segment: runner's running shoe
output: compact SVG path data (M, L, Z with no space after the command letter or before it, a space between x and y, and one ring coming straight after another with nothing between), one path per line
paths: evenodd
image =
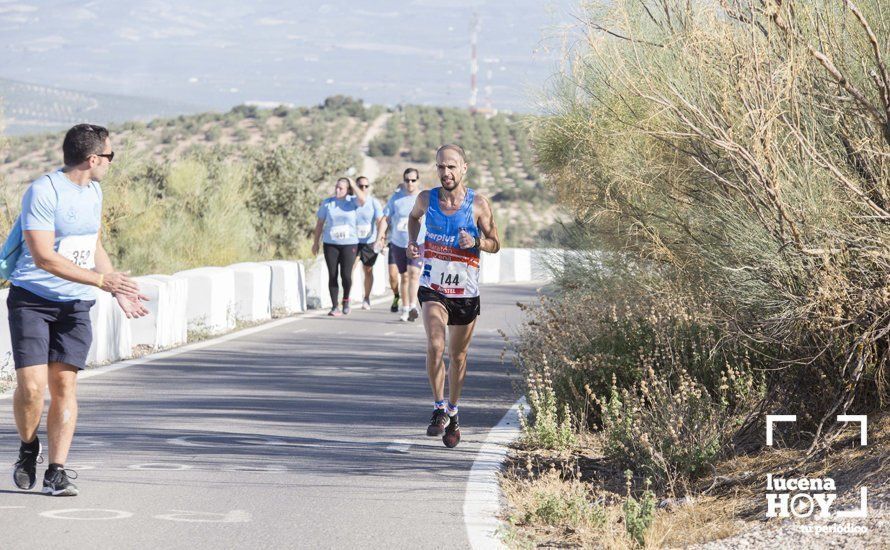
M43 462L41 454L42 447L38 440L36 450L26 448L23 444L20 448L19 458L14 467L13 476L14 483L19 489L26 490L32 489L36 483L36 463Z
M363 300L361 308L363 310L369 310L371 309L371 305L370 300L366 299L364 300Z
M351 312L350 301L348 300L344 300L342 303L342 313L343 315L347 315Z
M443 442L447 448L453 448L457 446L460 441L460 432L458 414L450 417L450 423L444 428Z
M419 311L418 313L417 307L414 307L409 310L408 317L408 321L415 322L419 316Z
M401 314L400 317L400 321L406 322L408 321L410 316L409 311L408 309L403 309Z
M398 296L394 296L393 301L389 310L393 313L397 313L399 310L399 298Z
M76 479L77 475L75 471L71 470L60 469L52 471L48 469L45 474L42 492L52 496L77 496L79 492L76 486L69 480L69 473L72 479Z
M436 437L442 435L445 431L446 426L449 424L450 420L445 410L436 408L434 411L431 418L430 423L427 429L427 436Z
M341 316L342 314L338 308L336 307L332 307L328 314L328 316L337 317Z

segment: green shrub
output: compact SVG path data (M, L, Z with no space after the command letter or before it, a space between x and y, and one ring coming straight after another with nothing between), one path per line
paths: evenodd
M576 445L577 441L573 432L571 422L571 412L567 404L563 405L561 419L559 415L557 402L549 372L545 362L543 374L533 373L527 383L528 387L527 396L533 419L530 424L526 418L522 408L519 417L523 443L529 447L562 451L570 449Z
M278 147L272 150L258 153L254 156L248 175L249 197L248 203L251 210L256 228L263 240L259 249L266 257L291 258L299 254L315 225L314 215L320 199L316 191L322 183L332 182L336 175L341 174L356 160L345 151L331 147L310 148L299 144L289 147Z
M655 514L655 496L653 492L647 489L642 494L640 500L635 499L631 494L630 489L633 474L629 469L624 473L627 481L627 493L626 500L623 506L625 526L628 534L635 543L642 547L645 545L645 538L646 534L653 522Z

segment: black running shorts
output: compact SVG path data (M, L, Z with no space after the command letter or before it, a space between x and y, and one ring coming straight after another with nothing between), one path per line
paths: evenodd
M418 290L418 300L422 307L425 302L437 302L441 304L445 307L448 317L447 325L457 325L459 326L471 324L480 314L480 297L462 298L448 298L441 294L425 286L420 286Z
M54 362L67 364L84 370L92 340L92 329L89 312L91 307L95 304L95 300L78 300L63 302L50 301L19 287L11 286L7 301L9 323L15 369Z
M364 266L373 267L377 260L379 254L373 250L374 243L358 243L358 254L361 262Z

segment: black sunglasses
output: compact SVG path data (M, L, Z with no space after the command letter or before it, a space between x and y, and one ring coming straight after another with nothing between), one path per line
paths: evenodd
M112 150L112 152L108 154L96 154L96 156L101 157L107 158L109 162L112 162L115 154Z
M406 184L407 183L411 183L416 182L419 180L417 179L405 179Z
M366 189L370 187L370 185L364 185L358 184L357 187L361 189Z

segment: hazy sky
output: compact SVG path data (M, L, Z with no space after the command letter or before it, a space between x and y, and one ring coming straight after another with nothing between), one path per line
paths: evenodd
M249 100L311 104L337 92L360 97L371 103L412 103L466 105L469 95L470 28L473 12L479 12L480 105L485 103L487 85L495 108L532 111L534 98L556 68L565 29L571 29L580 10L577 0L454 0L447 2L424 0L325 1L241 0L150 0L140 1L98 0L85 2L0 0L0 77L88 91L153 97L180 101L207 108L224 109Z

